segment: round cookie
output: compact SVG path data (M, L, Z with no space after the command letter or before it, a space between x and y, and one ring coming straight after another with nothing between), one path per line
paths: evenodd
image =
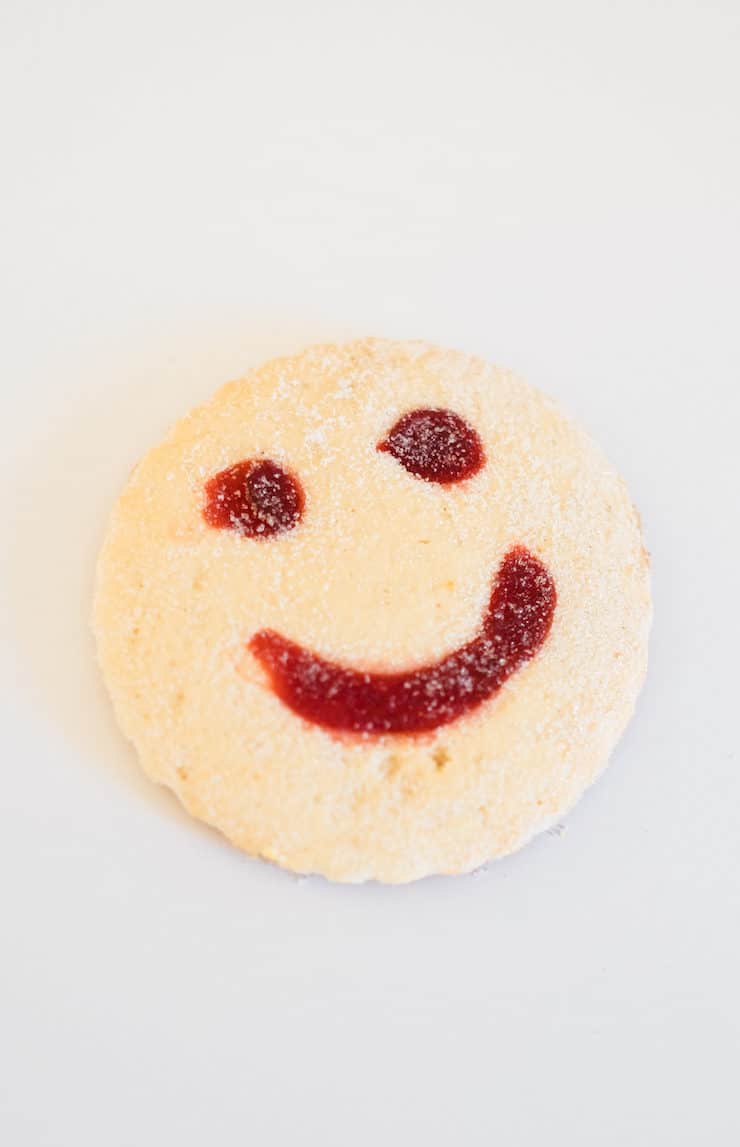
M568 809L598 774L630 717L645 672L651 611L648 566L637 517L622 481L593 444L546 399L512 374L467 355L419 343L365 340L344 345L315 347L256 369L186 416L135 469L114 510L98 564L94 619L100 661L120 723L151 778L172 788L191 813L215 826L240 848L302 873L319 872L334 880L403 882L434 873L461 873L517 848Z

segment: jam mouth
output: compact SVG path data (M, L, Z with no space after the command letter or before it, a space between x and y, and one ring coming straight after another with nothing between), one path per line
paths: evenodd
M250 651L266 672L273 692L290 710L311 723L332 730L377 735L427 732L453 721L494 696L507 679L538 652L550 632L558 595L553 579L545 564L521 545L508 551L497 571L489 603L476 636L437 661L408 671L372 672L353 669L324 658L273 630L261 629L247 642Z

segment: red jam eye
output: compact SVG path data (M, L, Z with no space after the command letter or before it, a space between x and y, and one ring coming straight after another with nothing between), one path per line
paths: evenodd
M485 455L479 434L460 416L448 409L416 409L402 416L377 446L378 451L389 453L413 476L445 485L461 481L477 473L485 463Z
M301 485L295 477L276 463L268 459L254 459L237 463L215 475L205 485L204 519L211 527L232 530L240 535L252 538L262 538L285 532L296 526L302 517L305 499Z

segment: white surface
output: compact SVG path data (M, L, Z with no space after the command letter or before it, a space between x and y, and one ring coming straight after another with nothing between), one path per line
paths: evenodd
M0 1141L10 1147L128 1147L135 1144L409 1144L728 1145L738 1142L740 771L737 746L738 404L740 9L734 0L680 2L308 3L4 0L0 14L2 421L3 578L0 1062ZM107 509L133 461L179 413L251 363L316 339L365 333L430 338L515 366L585 423L623 471L643 515L654 560L655 623L650 676L635 719L609 771L569 819L567 834L548 836L475 878L436 880L393 890L300 881L237 854L144 780L110 719L86 626L93 563Z

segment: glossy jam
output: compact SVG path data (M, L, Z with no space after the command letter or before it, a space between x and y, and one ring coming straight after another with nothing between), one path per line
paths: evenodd
M266 538L292 529L300 521L304 506L304 493L296 477L269 459L253 459L239 462L218 473L206 483L203 515L207 523L214 528L228 529L249 538Z
M444 484L451 484L469 478L480 470L486 460L480 436L462 417L450 410L429 408L413 410L402 416L377 446L378 451L390 453L410 474L428 481Z
M437 662L411 671L385 673L363 672L332 663L272 630L261 630L249 641L249 649L267 671L273 690L283 703L306 720L326 728L368 734L423 732L447 724L491 698L511 675L538 652L549 633L556 604L556 588L546 566L522 546L510 550L499 568L480 631L473 639Z

